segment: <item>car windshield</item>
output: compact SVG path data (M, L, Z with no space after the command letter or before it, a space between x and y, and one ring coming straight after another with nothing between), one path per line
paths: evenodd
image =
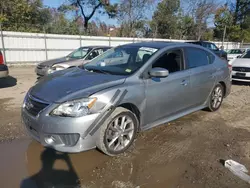
M91 71L97 71L97 72L113 74L120 75L129 75L134 73L135 72L145 64L152 55L158 51L158 49L156 48L147 47L139 46L120 46L109 50L103 54L94 59L89 63L84 65L84 69Z
M91 48L86 47L82 47L80 48L79 48L69 54L67 57L72 58L80 59L85 57L89 52L91 49Z
M250 51L248 51L242 55L241 58L250 58Z
M232 49L228 51L228 54L240 54L244 53L244 50L240 49Z

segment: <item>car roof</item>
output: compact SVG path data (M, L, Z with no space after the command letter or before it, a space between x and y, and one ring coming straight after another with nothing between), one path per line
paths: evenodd
M143 42L135 43L125 44L121 46L127 46L142 47L148 47L155 48L159 49L167 47L183 44L184 44L186 43L178 42L173 42L157 41L153 41L149 42Z
M94 46L83 46L80 48L93 48L91 49L98 48L112 48L110 46L106 46L102 45L104 46L100 45L101 46L96 45Z

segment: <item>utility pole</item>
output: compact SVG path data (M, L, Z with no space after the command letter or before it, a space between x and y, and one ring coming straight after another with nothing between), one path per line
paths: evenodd
M227 28L226 24L224 29L223 36L222 45L224 48L224 44L226 33L226 26Z

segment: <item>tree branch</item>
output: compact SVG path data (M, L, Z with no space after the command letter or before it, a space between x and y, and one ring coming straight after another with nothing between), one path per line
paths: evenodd
M91 18L94 14L97 8L98 9L102 4L100 1L99 4L94 7L90 15L88 16L87 17L88 20L91 19Z
M83 15L84 19L85 21L87 17L86 16L84 13L83 7L82 6L80 2L80 0L77 0L76 2L79 7L80 7L82 15Z

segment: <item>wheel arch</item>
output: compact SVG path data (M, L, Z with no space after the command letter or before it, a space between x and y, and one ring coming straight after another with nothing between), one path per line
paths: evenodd
M218 83L221 84L223 88L223 97L225 97L226 93L227 86L226 86L225 82L221 81Z
M127 109L134 113L136 116L138 120L139 124L138 129L140 129L141 115L141 113L137 106L132 103L123 103L121 104L117 107L122 107Z

